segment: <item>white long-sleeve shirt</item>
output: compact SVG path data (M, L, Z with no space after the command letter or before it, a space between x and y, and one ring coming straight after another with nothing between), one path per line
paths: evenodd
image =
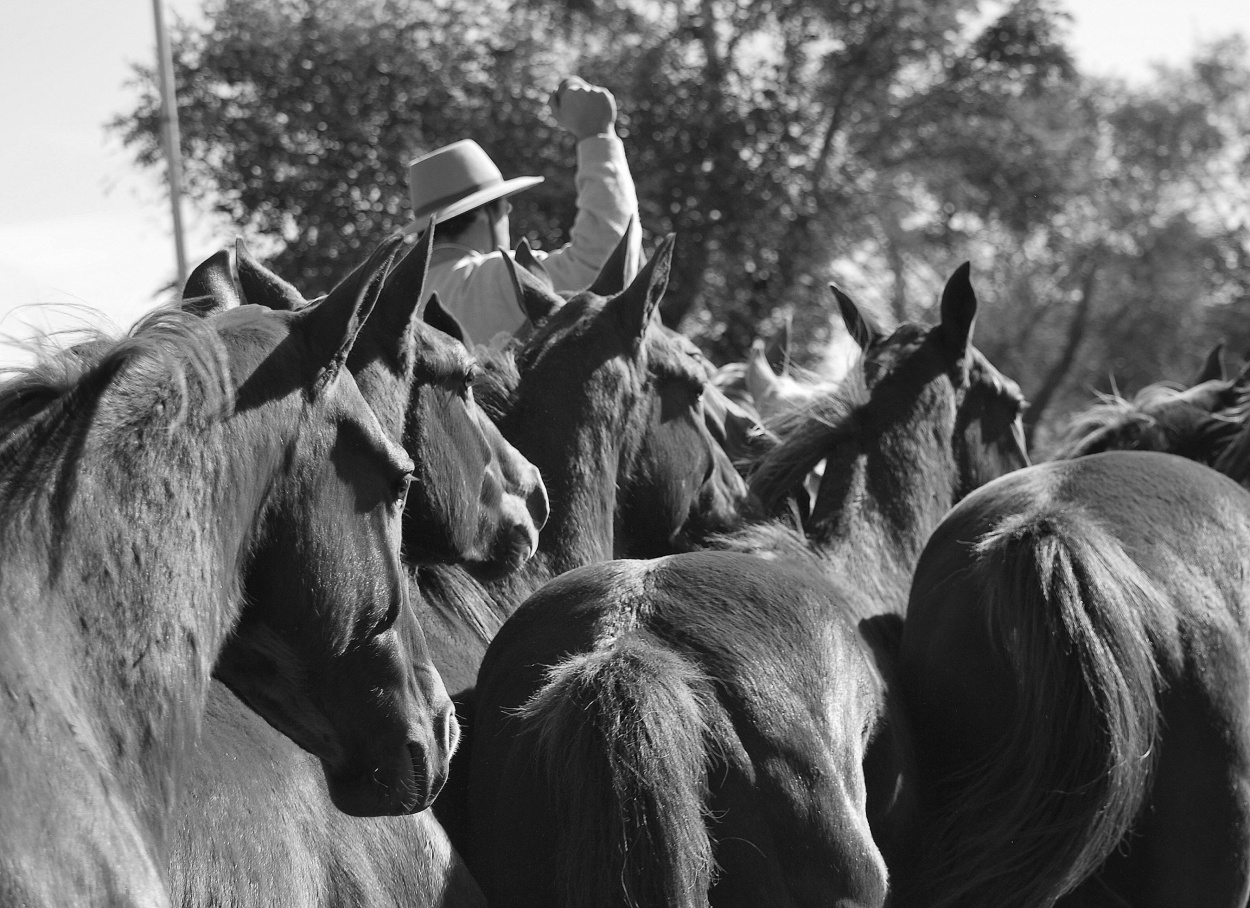
M577 213L567 245L551 252L534 251L552 279L556 292L578 292L591 284L631 223L630 254L627 258L626 281L631 280L641 266L641 234L636 193L621 140L615 134L587 137L577 144ZM527 322L500 252L480 253L466 247L446 244L434 248L425 285L425 299L437 291L441 303L462 323L471 343L487 343L500 334L513 335Z

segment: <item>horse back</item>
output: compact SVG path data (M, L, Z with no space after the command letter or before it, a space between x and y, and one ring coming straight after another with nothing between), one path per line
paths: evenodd
M627 894L639 904L706 905L709 891L716 904L789 904L838 890L874 902L884 891L884 869L863 813L865 732L880 707L880 684L850 622L830 621L837 594L815 565L785 564L735 553L703 552L657 559L592 565L561 575L524 603L493 640L479 676L477 726L470 791L473 832L470 868L482 879L488 898L544 899L561 905L603 897L624 905ZM588 826L614 821L647 797L636 793L625 806L604 801L602 792L620 778L673 779L655 799L660 813L688 799L672 850L656 849L656 864L665 865L674 850L690 852L689 873L676 869L678 894L621 872L606 869L616 858L594 861L577 834L561 836L580 819L570 812L595 804ZM598 725L600 743L583 746L574 735L584 724ZM666 743L627 754L619 743L624 738ZM622 833L629 842L663 824L663 817ZM596 746L608 749L603 773L592 773ZM545 769L533 754L545 750L557 759ZM574 718L561 722L561 705L574 704ZM712 847L717 875L703 873ZM621 850L628 857L647 848L635 843ZM596 864L607 881L593 879Z
M1219 871L1176 873L1183 852L1195 867L1231 842L1245 844L1250 805L1239 783L1213 784L1199 798L1196 778L1237 779L1250 770L1250 649L1244 559L1250 540L1250 495L1219 473L1188 460L1164 454L1116 452L1039 465L1001 478L973 493L951 511L929 540L915 573L901 652L902 670L917 730L925 796L939 852L915 874L926 904L990 905L1054 899L1091 874L1119 878L1118 891L1134 904L1165 904L1207 889L1214 905L1221 886L1243 892L1248 870L1244 854ZM1131 848L1116 847L1132 828ZM1214 837L1195 817L1222 831ZM1183 837L1171 830L1193 826Z

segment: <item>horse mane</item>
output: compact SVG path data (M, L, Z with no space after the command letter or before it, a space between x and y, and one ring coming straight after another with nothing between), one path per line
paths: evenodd
M477 347L474 352L480 370L474 376L473 388L478 404L492 421L498 424L503 417L515 408L520 380L520 374L516 360L517 347L513 345L502 347Z
M803 482L808 473L827 457L833 447L858 437L861 432L861 414L870 399L863 369L855 367L837 388L820 395L807 404L780 415L769 427L781 438L781 442L757 461L751 476L750 489L767 511L771 510Z
M1212 466L1224 458L1231 447L1236 433L1250 411L1250 398L1244 395L1233 407L1208 414L1189 425L1180 425L1170 404L1184 402L1185 394L1190 390L1170 381L1160 381L1145 386L1130 400L1116 393L1097 393L1097 402L1075 416L1064 434L1051 459L1068 459L1080 455L1101 436L1110 436L1134 426L1142 430L1157 428L1172 439L1169 446L1157 448L1171 454L1187 443L1197 443L1205 452L1200 461Z
M220 340L202 318L171 308L162 308L148 314L118 340L96 333L70 348L40 349L38 359L29 367L12 369L0 389L0 509L8 512L42 486L57 469L66 474L74 468L90 427L104 423L114 428L149 429L161 424L170 435L192 418L215 419L228 412L234 401L226 353ZM190 379L198 381L205 399L193 412ZM107 412L101 405L106 395L123 402L123 406Z

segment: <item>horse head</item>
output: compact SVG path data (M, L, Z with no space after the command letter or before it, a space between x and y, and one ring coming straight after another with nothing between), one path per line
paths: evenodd
M404 368L397 378L405 392L402 438L416 465L404 519L404 548L409 561L465 564L487 574L510 572L534 554L549 511L547 493L538 470L506 440L474 399L473 382L477 367L460 340L426 322L416 302L422 297L433 232L428 229L415 247L388 273L380 290L378 310L392 314L392 325L379 324L379 339L399 338L405 353ZM372 387L366 375L362 386Z
M402 508L413 469L412 459L387 433L363 397L346 363L372 305L367 295L340 294L296 311L275 311L247 304L212 315L211 323L227 343L239 384L236 413L257 436L273 431L275 401L299 401L298 427L275 454L276 467L246 549L241 592L245 604L234 633L215 666L218 676L273 725L322 760L332 797L344 811L359 814L404 813L426 808L441 785L458 733L451 701L432 665L415 666L397 624L411 619L406 572L398 557ZM281 293L280 284L270 283L265 293Z
M514 440L528 435L527 422L544 424L543 438L534 438L524 447L541 458L550 438L571 439L593 431L617 472L596 495L600 517L615 513L613 553L643 555L688 545L689 536L731 527L745 498L745 487L724 450L710 434L701 400L709 374L690 342L661 325L657 311L667 283L674 241L670 235L626 289L608 297L587 289L548 314L516 356L522 380L509 422ZM566 452L551 452L549 462L567 462ZM559 424L567 420L574 426L565 431ZM524 271L513 278L525 283Z
M776 511L822 459L828 459L807 526L823 526L831 533L843 508L864 497L860 479L852 479L862 454L870 453L878 465L868 469L862 481L871 482L870 496L883 511L920 526L928 520L915 517L923 510L940 512L988 480L1028 464L1021 418L1024 400L1016 384L997 371L971 343L977 305L965 264L954 273L943 291L940 322L932 327L908 322L887 334L840 289L831 286L849 333L861 349L860 361L835 392L817 398L778 430L784 441L756 470L751 484L765 507ZM898 496L905 487L913 497L906 505ZM919 500L929 500L927 508L919 509Z
M873 403L880 399L884 408L905 406L909 400L933 407L947 419L941 437L949 435L953 469L952 488L955 501L995 477L1029 464L1022 422L1024 399L1017 385L997 370L972 343L978 301L969 278L970 267L966 262L953 272L942 293L939 324L928 329L915 325L903 325L888 337L883 337L845 293L831 286L849 331L863 350L866 386Z

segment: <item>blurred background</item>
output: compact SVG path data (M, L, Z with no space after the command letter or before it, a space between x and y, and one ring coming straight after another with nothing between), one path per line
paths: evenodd
M184 245L191 266L239 237L309 296L326 291L387 234L408 221L405 162L447 142L472 136L493 154L506 175L544 174L548 182L514 198L513 232L546 249L559 244L573 217L572 144L546 116L547 96L571 72L611 88L640 195L646 247L673 231L679 243L663 317L697 341L716 364L742 359L753 341L792 323L795 362L818 371L842 344L828 281L835 281L885 322L929 318L947 275L968 260L981 304L975 343L1029 395L1032 442L1043 449L1095 392L1126 393L1161 378L1186 383L1218 342L1234 370L1250 345L1250 3L1092 0L771 0L619 0L164 0L173 53L182 147ZM13 8L0 39L0 105L6 123L0 149L0 335L15 340L86 323L124 328L178 287L161 133L154 4L46 0ZM19 345L0 342L0 365L23 355Z

